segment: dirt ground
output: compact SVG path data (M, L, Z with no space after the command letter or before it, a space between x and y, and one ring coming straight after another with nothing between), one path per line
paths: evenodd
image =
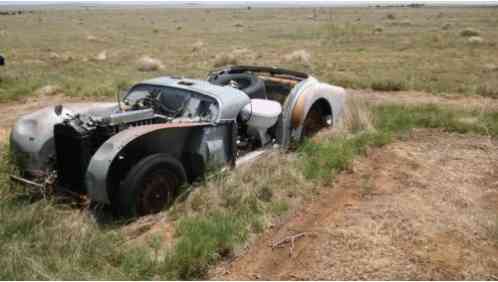
M220 264L211 274L213 279L232 280L464 280L498 280L498 142L487 137L444 133L433 130L414 130L408 138L369 152L367 156L356 160L351 171L340 174L332 187L324 187L315 201L310 201L297 211L265 233L240 256L233 261ZM294 246L289 242L272 249L271 245L290 236L304 232L304 236L295 239Z

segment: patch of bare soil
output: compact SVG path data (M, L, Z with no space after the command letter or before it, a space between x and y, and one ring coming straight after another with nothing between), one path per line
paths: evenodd
M233 261L222 263L211 272L212 278L226 280L397 280L471 280L498 279L498 142L487 137L444 133L433 130L414 130L407 139L370 151L367 157L363 157L354 162L351 171L340 174L332 187L322 187L320 196L306 204L282 223L266 232L239 257ZM277 249L270 246L276 242L302 232L306 235L284 243Z
M467 110L498 111L498 99L494 99L480 96L473 96L451 95L439 96L424 92L410 91L389 92L362 90L347 89L347 92L352 95L358 96L363 98L375 105L384 104L423 105L433 104L452 107L459 109Z

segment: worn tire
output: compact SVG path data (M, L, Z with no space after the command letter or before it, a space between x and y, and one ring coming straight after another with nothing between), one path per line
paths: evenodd
M158 212L171 205L179 192L179 188L188 180L184 169L181 163L177 160L166 154L154 154L144 158L134 165L121 183L113 204L115 212L121 217L126 218L132 218Z

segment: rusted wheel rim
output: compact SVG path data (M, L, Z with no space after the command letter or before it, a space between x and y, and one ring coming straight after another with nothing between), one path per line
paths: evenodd
M144 179L143 184L143 188L139 194L138 205L137 209L139 214L142 215L160 212L165 207L170 205L173 201L175 196L178 183L178 178L167 169L156 169L147 175Z
M305 137L310 137L315 134L326 125L324 120L321 115L320 111L317 109L311 109L308 113L304 121L303 125L303 129L302 136Z

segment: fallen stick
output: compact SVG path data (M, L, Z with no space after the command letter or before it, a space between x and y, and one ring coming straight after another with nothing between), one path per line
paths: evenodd
M311 234L310 232L303 232L290 236L289 236L279 241L273 243L271 246L272 249L282 247L284 247L282 246L290 242L289 255L291 258L293 254L294 244L296 239L302 238Z

